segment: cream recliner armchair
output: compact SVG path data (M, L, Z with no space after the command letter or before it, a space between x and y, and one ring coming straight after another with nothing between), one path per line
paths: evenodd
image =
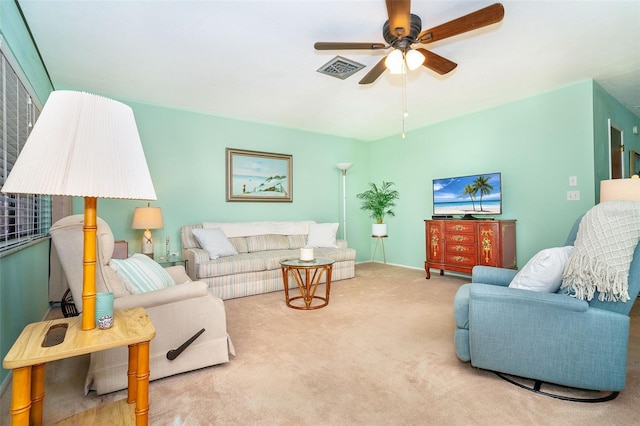
M225 308L222 300L208 292L206 283L192 280L187 276L183 266L165 268L177 284L160 290L139 294L131 294L109 264L114 250L114 237L108 224L99 217L97 221L96 292L114 292L114 309L141 307L145 308L156 330L156 337L150 342L150 380L157 379L217 364L229 362L229 353L235 355L232 343L227 333ZM57 221L51 228L50 232L68 282L78 312L82 312L83 215L72 215ZM85 393L94 390L99 394L125 389L127 384L128 349L123 347L92 354L88 373L85 382ZM169 351L177 349L204 327L204 331L175 359L169 360L167 355Z

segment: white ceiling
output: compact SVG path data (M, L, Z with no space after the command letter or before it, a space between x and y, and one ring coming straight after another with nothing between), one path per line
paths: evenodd
M102 1L92 0L52 1L18 0L56 89L67 88L240 119L364 140L374 140L402 132L402 79L387 72L372 85L362 86L357 83L387 51L314 51L314 41L354 41L383 43L382 26L387 17L384 0L337 1L325 0L293 1L245 0L223 1ZM640 1L524 1L504 0L505 16L501 23L425 46L458 64L457 69L443 77L423 67L407 76L408 130L593 78L629 109L640 117ZM421 17L424 30L487 6L494 1L414 1L410 10ZM368 66L344 81L315 71L338 54Z

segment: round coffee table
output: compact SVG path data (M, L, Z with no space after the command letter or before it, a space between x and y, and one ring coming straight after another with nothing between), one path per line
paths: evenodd
M317 258L312 261L302 261L298 259L291 259L280 261L283 276L286 304L290 308L302 310L310 310L323 308L328 305L329 301L332 271L332 267L335 261L329 258ZM293 276L300 291L301 295L289 298L289 272ZM319 283L326 272L326 286L324 298L315 294ZM304 302L304 306L296 305L290 303L301 298ZM325 302L313 305L314 299Z

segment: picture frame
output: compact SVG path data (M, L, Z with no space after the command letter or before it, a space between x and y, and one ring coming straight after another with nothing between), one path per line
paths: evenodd
M292 202L292 155L238 149L226 148L226 202Z

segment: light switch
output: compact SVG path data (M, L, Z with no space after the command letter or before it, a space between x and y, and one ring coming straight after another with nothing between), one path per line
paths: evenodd
M569 186L577 186L577 176L570 176L569 179Z

